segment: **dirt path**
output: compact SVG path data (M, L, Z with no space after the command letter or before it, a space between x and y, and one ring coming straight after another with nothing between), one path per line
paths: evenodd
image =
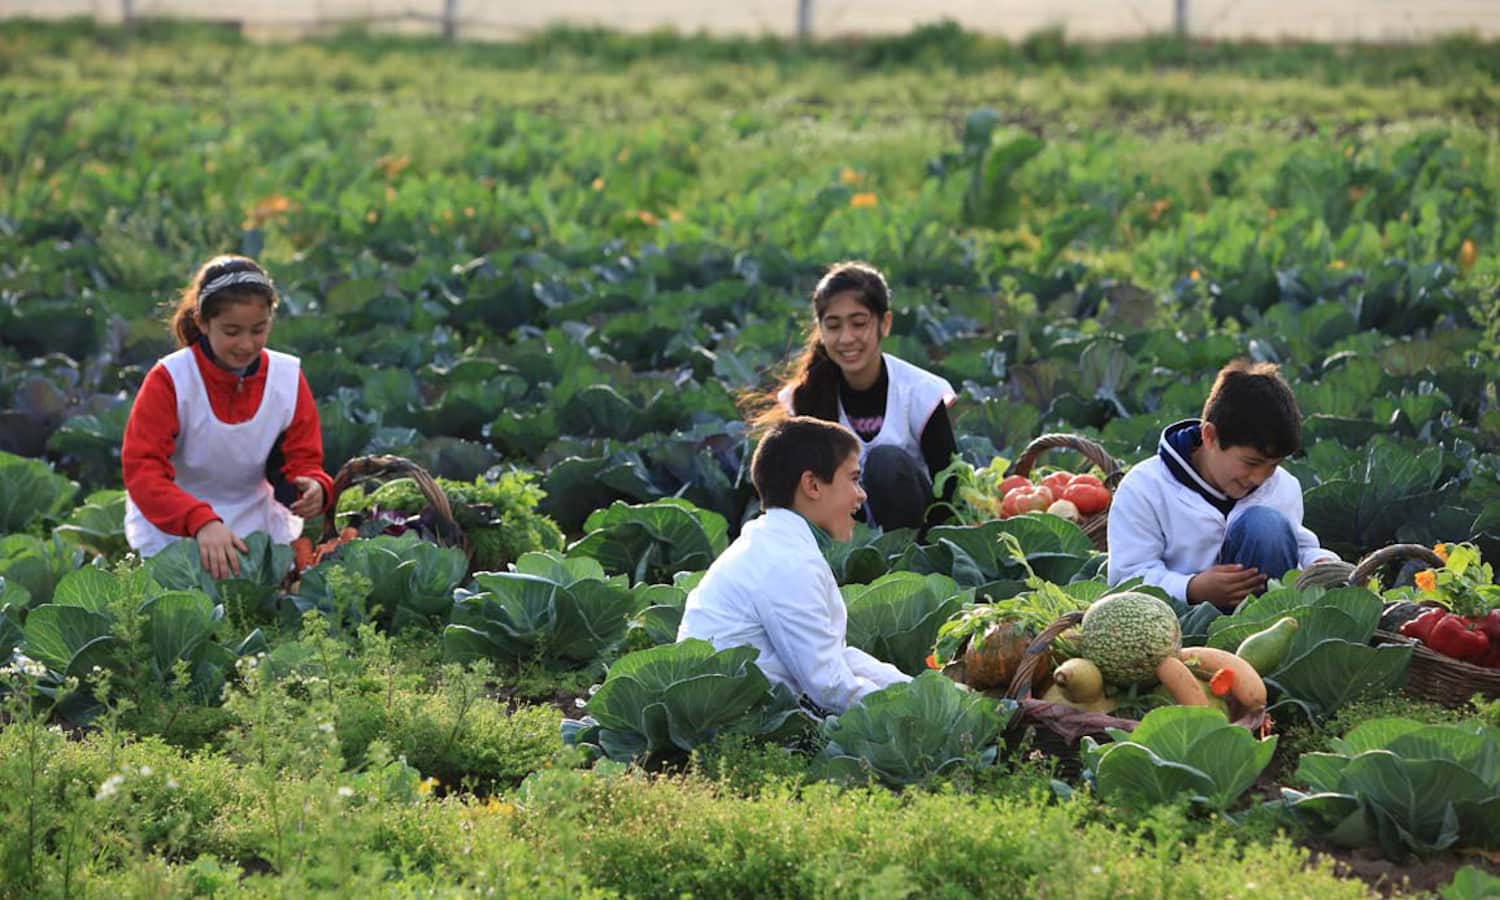
M1346 41L1406 41L1459 31L1500 38L1500 4L1491 0L1331 0L1319 4L1301 0L1188 0L1190 32L1206 37L1275 39L1286 37ZM1172 30L1174 0L1127 0L1106 4L1091 0L872 0L813 0L812 28L815 35L904 32L919 24L950 18L973 30L1016 37L1062 23L1070 36L1094 39L1135 36ZM734 4L705 4L695 0L553 0L545 4L496 3L491 0L457 0L462 35L488 39L517 37L557 21L638 31L671 26L685 32L793 34L796 28L797 0L747 0ZM388 20L410 11L429 17L430 21L390 22L390 27L433 31L444 0L243 0L229 7L204 0L132 0L136 14L238 19L249 33L273 37L295 36L313 20L334 22L350 19ZM118 22L124 0L0 0L0 17L15 15L42 16L94 15Z

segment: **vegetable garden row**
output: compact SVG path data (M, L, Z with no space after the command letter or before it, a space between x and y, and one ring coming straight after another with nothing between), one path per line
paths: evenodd
M1497 47L1467 40L1411 49L1200 46L1161 41L1083 48L1044 34L1014 47L939 26L900 38L819 47L553 31L518 46L450 48L367 36L261 47L204 27L156 24L133 36L85 24L0 24L0 337L0 895L525 891L545 895L1358 896L1435 889L1482 897L1500 871L1500 680L1476 645L1486 617L1500 602L1500 272ZM823 548L847 602L849 643L918 677L820 722L756 669L753 651L674 641L687 592L758 507L746 470L753 445L737 404L803 341L808 289L831 260L869 258L890 273L896 314L889 349L958 385L952 520L922 533L866 530ZM1428 548L1440 565L1292 572L1230 613L1156 597L1193 679L1098 691L1081 634L1059 626L1108 595L1102 553L1079 524L1002 498L1025 448L1041 433L1076 434L1126 465L1150 456L1164 425L1195 414L1218 366L1237 355L1280 363L1304 413L1305 452L1283 463L1305 487L1305 523L1350 564L1396 543ZM188 541L142 562L126 552L118 447L134 389L169 343L158 309L202 256L223 249L265 260L283 296L271 346L299 355L321 411L328 466L373 476L343 491L324 554L251 538L237 578L213 580ZM1056 448L1034 459L1033 476L1093 468L1088 458ZM454 511L441 516L425 486L386 454L431 471ZM1049 663L1014 678L1021 650L1050 638ZM1242 691L1259 684L1267 714L1245 726ZM986 643L1004 672L978 683Z

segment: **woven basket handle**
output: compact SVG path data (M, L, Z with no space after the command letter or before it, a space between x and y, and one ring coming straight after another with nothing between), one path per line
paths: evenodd
M1391 545L1372 552L1359 561L1349 578L1350 585L1362 585L1374 574L1392 564L1403 562L1409 559L1415 559L1426 563L1430 568L1439 568L1444 565L1443 560L1432 550L1420 544L1405 543Z
M353 457L341 467L333 482L328 514L324 516L322 540L327 541L335 535L335 513L339 496L347 488L364 481L374 479L384 480L400 477L410 477L416 484L445 527L451 529L461 547L467 543L455 519L447 496L427 471L409 459L393 455Z
M1083 615L1082 611L1064 614L1036 636L1028 646L1007 690L1005 696L1011 699L1022 700L1031 697L1032 685L1038 669L1044 664L1050 652L1052 642L1058 635L1081 622Z
M1027 477L1041 454L1050 449L1064 449L1078 452L1104 472L1102 480L1107 488L1113 492L1123 475L1123 470L1118 462L1099 444L1087 438L1077 435L1053 433L1041 435L1028 444L1012 467L1011 474Z

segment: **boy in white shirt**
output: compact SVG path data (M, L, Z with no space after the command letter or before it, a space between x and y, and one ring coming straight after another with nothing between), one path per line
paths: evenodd
M860 446L854 434L840 425L809 417L790 417L770 427L751 458L751 477L765 509L711 566L698 586L688 596L677 639L706 639L718 649L748 645L760 650L756 663L772 682L783 682L824 711L841 713L872 692L911 679L898 669L846 644L847 611L833 574L818 546L813 529L817 527L839 542L852 539L854 520L866 498L860 483Z
M1138 576L1188 604L1206 602L1228 609L1265 587L1266 579L1335 555L1319 546L1317 536L1302 524L1303 502L1299 481L1278 464L1301 447L1301 416L1292 392L1275 365L1233 361L1220 370L1199 419L1180 421L1163 430L1156 456L1133 467L1117 488L1108 519L1109 581L1112 585Z

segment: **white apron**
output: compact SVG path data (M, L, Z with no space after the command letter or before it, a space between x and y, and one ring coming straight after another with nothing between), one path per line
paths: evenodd
M172 461L177 487L211 506L224 523L240 539L255 531L266 531L275 543L288 544L302 532L303 520L274 499L273 489L265 476L265 464L278 437L288 428L295 413L301 364L295 356L267 350L267 381L260 405L251 419L239 424L225 424L215 416L191 346L167 355L161 362L171 376L175 389L179 430ZM143 557L151 557L182 537L166 533L150 522L127 495L125 523L126 540Z

